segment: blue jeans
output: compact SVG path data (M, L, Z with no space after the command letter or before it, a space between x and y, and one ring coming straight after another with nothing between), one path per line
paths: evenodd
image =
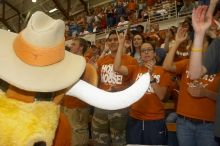
M180 146L218 146L217 142L215 141L214 132L214 123L195 123L186 119L182 118L183 117L178 117L177 120L177 137L179 145Z
M146 121L135 119L131 117L128 118L126 133L126 138L127 144L134 144L153 145L166 145L167 143L167 132L166 125L164 120L158 120Z

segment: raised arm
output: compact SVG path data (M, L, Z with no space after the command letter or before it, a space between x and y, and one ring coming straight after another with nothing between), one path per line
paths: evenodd
M199 78L207 72L206 68L202 65L202 58L203 46L203 42L206 30L208 29L211 24L212 18L211 12L213 10L209 10L207 14L208 7L206 6L199 6L199 7L193 10L192 17L192 22L195 34L194 33L194 38L193 47L191 51L190 61L189 68L189 73L190 79L197 79Z
M213 14L215 10L215 8L219 0L210 0L209 8L208 9L208 13L206 14L210 14L213 15Z
M187 34L187 30L185 28L181 27L179 27L177 31L177 33L175 39L175 43L173 47L171 48L167 54L163 64L163 68L168 71L175 72L176 72L176 67L174 61L174 59L175 53L177 49L182 42L187 39L188 35Z
M113 67L114 71L119 73L123 75L128 75L128 70L126 66L121 65L121 58L123 54L124 50L123 52L124 48L125 40L127 34L127 30L126 30L123 36L119 36L117 32L117 34L119 43L119 46L114 60L114 64Z

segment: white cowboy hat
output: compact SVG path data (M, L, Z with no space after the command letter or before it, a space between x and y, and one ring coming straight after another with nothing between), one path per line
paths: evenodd
M39 12L34 13L30 19L26 28L18 34L14 33L4 30L0 30L0 78L17 87L29 91L33 91L48 92L57 91L68 87L78 81L84 71L86 63L84 58L80 56L67 52L64 45L65 40L64 37L65 25L62 20L55 20L43 13L38 11Z
M134 84L127 89L123 91L111 93L99 89L80 80L79 79L84 71L86 64L85 60L82 56L75 55L64 50L64 31L65 29L63 20L54 20L42 12L36 12L31 17L26 28L18 34L10 32L4 30L0 30L0 78L17 87L26 91L47 92L51 92L60 90L69 87L74 84L68 92L67 95L75 96L91 105L104 109L113 110L124 108L129 106L141 98L148 88L150 80L149 74L144 75Z

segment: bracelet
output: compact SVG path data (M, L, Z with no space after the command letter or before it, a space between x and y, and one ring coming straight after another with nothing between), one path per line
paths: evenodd
M203 49L199 48L193 48L192 47L191 52L203 52Z

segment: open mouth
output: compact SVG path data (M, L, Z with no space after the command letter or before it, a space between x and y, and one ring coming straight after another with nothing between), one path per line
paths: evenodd
M177 50L176 53L176 55L184 57L189 56L189 52L185 51L187 52L183 51L184 52Z

